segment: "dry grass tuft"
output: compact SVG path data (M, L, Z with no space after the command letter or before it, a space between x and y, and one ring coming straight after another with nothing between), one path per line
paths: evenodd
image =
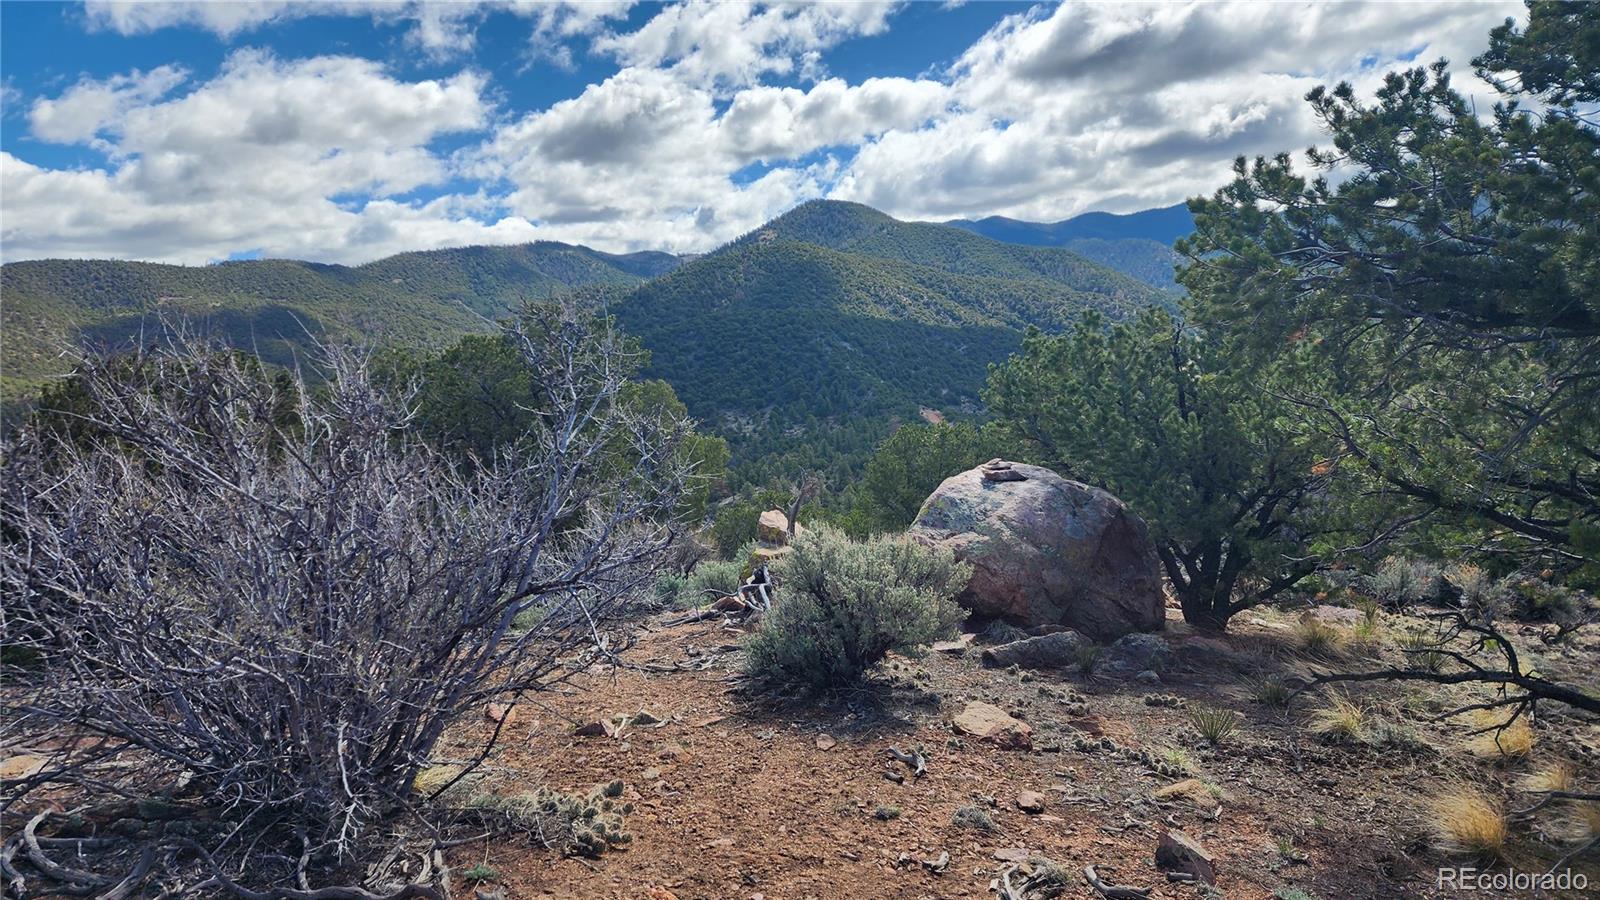
M1475 788L1464 786L1434 799L1431 805L1432 825L1443 846L1450 851L1496 860L1504 858L1508 836L1507 818L1500 804Z
M1342 630L1323 621L1310 613L1306 613L1298 620L1294 634L1302 650L1314 656L1329 656L1337 652L1343 644L1345 636Z
M1327 740L1338 743L1360 743L1366 740L1371 723L1371 716L1367 707L1353 700L1347 694L1331 693L1329 706L1317 711L1310 729Z
M1525 713L1511 720L1505 711L1481 710L1473 715L1475 729L1484 732L1475 736L1469 746L1472 752L1481 756L1504 760L1525 759L1533 749L1535 738L1530 716Z
M1524 780L1524 787L1527 791L1536 793L1555 792L1573 792L1577 784L1576 771L1570 762L1563 760L1555 760L1527 775Z

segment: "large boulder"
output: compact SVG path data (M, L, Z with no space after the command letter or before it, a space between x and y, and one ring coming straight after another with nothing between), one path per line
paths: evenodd
M1106 491L1065 479L1045 468L996 460L946 479L925 502L908 533L926 544L948 548L973 567L973 576L958 602L980 616L999 618L1025 628L1054 624L1070 627L1103 642L1137 631L1158 631L1164 626L1164 602L1154 549L1144 522Z

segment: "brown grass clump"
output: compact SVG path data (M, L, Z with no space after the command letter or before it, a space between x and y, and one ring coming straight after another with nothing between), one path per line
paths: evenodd
M1301 649L1310 654L1318 656L1326 656L1334 654L1342 644L1345 636L1342 630L1323 621L1308 612L1299 619L1294 632Z
M1333 742L1342 743L1360 743L1366 740L1371 722L1371 717L1367 707L1353 700L1346 694L1332 693L1330 699L1330 705L1316 713L1312 723L1312 731Z
M1557 792L1573 792L1577 784L1576 771L1570 762L1563 760L1555 760L1529 774L1524 780L1525 789L1534 793Z
M1436 798L1431 805L1432 825L1443 846L1450 851L1496 860L1504 858L1508 834L1507 820L1502 806L1475 788L1464 786Z
M1524 759L1532 752L1535 741L1530 715L1524 714L1508 721L1506 713L1483 709L1474 715L1475 730L1483 731L1470 743L1470 748L1476 755L1504 760Z

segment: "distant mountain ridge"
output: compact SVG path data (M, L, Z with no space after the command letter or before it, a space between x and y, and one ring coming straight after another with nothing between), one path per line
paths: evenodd
M1171 206L1126 214L1091 212L1053 223L1037 223L996 216L975 220L953 220L944 224L997 240L1018 245L1063 248L1101 263L1164 290L1180 291L1173 277L1173 270L1182 260L1172 248L1176 240L1194 232L1193 218L1184 203Z
M1052 223L1029 222L1000 216L991 216L976 220L951 220L945 224L1006 242L1038 246L1063 246L1069 241L1081 239L1117 240L1124 239L1147 239L1170 246L1179 238L1187 236L1194 231L1194 220L1184 203L1125 214L1090 212Z
M481 330L523 302L584 288L651 354L645 375L666 379L696 418L730 438L742 476L753 481L809 470L849 477L896 421L911 421L924 407L953 415L979 413L988 366L1014 353L1029 326L1058 332L1090 310L1119 321L1150 305L1173 306L1174 296L1071 249L1000 242L958 227L898 220L861 204L812 200L710 253L692 258L659 253L612 254L554 242L411 252L353 267L282 260L248 260L193 267L106 260L41 260L3 266L4 386L8 403L66 369L57 349L68 341L121 342L155 326L157 315L176 314L279 365L294 365L317 340L355 339L374 346L426 351Z
M463 333L489 328L487 323L523 302L590 285L630 286L675 269L679 258L665 253L612 254L553 241L518 245L469 247L408 252L355 267L275 259L232 261L206 266L183 266L115 260L32 260L0 266L0 287L6 296L0 324L5 333L3 384L8 398L62 372L61 344L84 339L114 342L147 327L156 314L178 314L216 332L235 346L251 347L272 363L291 364L313 336L344 335L382 346L441 346Z

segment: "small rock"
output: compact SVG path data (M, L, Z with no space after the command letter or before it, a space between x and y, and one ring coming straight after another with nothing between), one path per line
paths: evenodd
M1325 624L1339 626L1352 627L1362 621L1365 613L1356 609L1323 605L1315 606L1309 614Z
M1155 861L1158 868L1169 871L1183 872L1209 884L1215 884L1216 873L1214 857L1193 838L1183 832L1175 830L1164 830L1159 838L1155 852Z
M576 736L589 737L604 736L610 733L606 723L599 721L592 721L578 726L573 733Z
M1002 848L994 851L993 856L997 861L1006 862L1021 863L1026 861L1030 857L1030 853L1027 849L1013 847L1011 848Z
M678 900L676 894L669 889L664 887L655 886L650 888L645 896L646 900Z
M653 726L662 724L662 720L647 711L641 710L629 718L629 724L635 726Z
M953 641L941 641L933 643L930 647L933 652L945 653L955 655L960 655L964 654L967 648L967 644L959 640Z
M1190 778L1163 787L1152 792L1152 798L1158 800L1183 800L1197 808L1211 809L1218 805L1218 795L1200 779Z
M485 714L486 718L493 722L509 725L515 716L515 707L507 704L499 703L490 703L486 705Z
M1170 648L1164 639L1158 635L1146 633L1136 633L1123 636L1102 649L1094 665L1094 675L1101 678L1122 681L1133 677L1141 671L1155 669L1170 655Z
M787 516L783 511L776 509L770 509L761 513L758 519L757 530L757 537L761 542L778 545L787 545L789 538L788 532L789 526L789 521ZM804 528L796 525L795 530L796 535L804 533Z
M1079 648L1089 643L1088 639L1074 631L1065 629L1036 637L1025 638L985 649L981 657L986 666L1003 668L1015 665L1022 668L1039 669L1063 668L1075 664Z
M1038 791L1023 791L1017 795L1015 802L1018 808L1027 813L1034 814L1042 813L1046 808L1046 796Z
M1134 677L1134 681L1138 683L1149 685L1161 684L1161 676L1156 671L1147 669L1139 672Z
M994 706L980 701L971 701L952 721L957 731L983 741L995 744L1003 749L1029 750L1032 745L1032 727Z
M643 781L652 782L660 780L662 776L662 771L658 768L653 766L644 770L640 776Z
M505 895L503 891L497 888L478 888L475 892L475 896L476 900L505 900ZM669 896L672 900L676 900L676 898L671 896L669 891L666 896L657 895L653 890L649 896L650 900L668 900Z
M933 857L925 858L920 860L921 865L931 873L936 874L942 874L948 867L950 863L950 854L946 851L941 851L937 857Z
M837 741L830 735L826 733L818 734L815 740L815 745L819 750L826 751L831 749L837 745Z

